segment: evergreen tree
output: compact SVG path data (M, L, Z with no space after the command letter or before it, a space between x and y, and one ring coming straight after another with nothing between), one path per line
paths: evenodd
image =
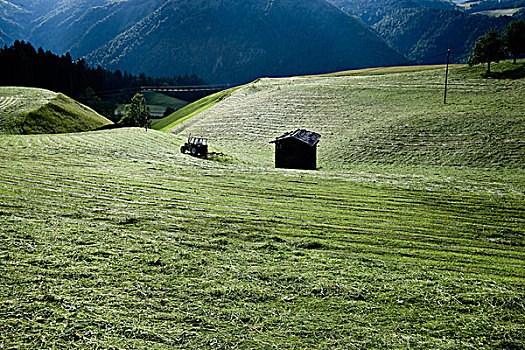
M519 20L510 22L504 30L503 38L503 42L505 46L506 50L508 50L513 57L515 64L518 55L525 52L525 21L521 19Z
M468 64L471 65L483 63L487 63L487 74L490 73L490 66L491 62L498 62L506 57L504 48L503 41L500 35L495 29L491 29L483 36L479 37L478 41L475 44L472 52L468 60Z
M148 128L149 124L149 108L147 107L145 98L142 94L138 93L133 96L131 103L125 106L125 114L123 118L118 122L128 126L135 126Z

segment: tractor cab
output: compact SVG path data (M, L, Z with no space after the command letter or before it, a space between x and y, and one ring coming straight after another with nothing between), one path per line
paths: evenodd
M184 153L188 152L194 156L198 156L207 157L208 153L208 145L207 138L199 137L194 137L190 135L187 142L180 148L181 152Z

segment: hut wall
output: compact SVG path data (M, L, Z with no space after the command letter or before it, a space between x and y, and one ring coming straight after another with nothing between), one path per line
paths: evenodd
M316 147L310 146L303 142L296 139L285 139L275 143L276 147L275 154L275 168L281 168L316 170Z

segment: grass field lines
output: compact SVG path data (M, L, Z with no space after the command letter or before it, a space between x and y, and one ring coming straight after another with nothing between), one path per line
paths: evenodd
M23 95L18 95L16 96L0 96L0 111L4 109L8 108L14 105L22 98L23 98Z
M85 223L105 219L98 210L89 216L89 212L72 210L72 204L78 208L89 206L90 202L107 203L106 207L117 206L121 203L126 206L126 210L134 220L146 220L144 227L148 228L147 217L160 218L167 216L162 211L168 209L167 215L186 219L187 223L197 220L207 221L216 218L226 218L231 223L243 223L244 227L256 226L263 222L272 223L274 234L300 241L294 244L308 244L319 249L328 249L325 243L315 242L320 239L324 240L327 232L331 232L330 249L341 250L349 250L357 254L385 255L390 259L401 254L404 260L438 266L440 261L454 259L457 266L464 265L469 268L510 273L515 270L507 265L520 266L523 256L506 250L498 249L497 245L485 244L472 244L456 233L449 222L446 229L443 225L428 225L414 215L414 223L402 216L394 217L393 214L399 205L383 205L383 215L362 216L357 219L343 213L353 212L350 208L339 212L325 211L323 215L315 215L315 208L286 208L285 202L275 209L275 202L264 205L257 203L235 202L236 195L231 193L232 199L221 196L214 198L208 194L201 197L188 195L179 189L175 196L170 192L157 193L153 191L141 190L131 187L108 187L96 188L95 183L77 182L73 184L61 183L57 186L57 181L50 179L44 182L35 181L26 175L21 177L12 177L10 182L3 176L2 183L10 185L1 191L3 195L15 198L17 194L26 200L26 205L33 205L43 213L69 217ZM457 237L449 238L442 235L438 237L436 233L444 230L451 232ZM480 224L480 229L489 230L500 229L502 226L492 227ZM477 254L474 259L470 254L482 248L484 254ZM107 219L118 222L119 216ZM362 209L353 213L362 213ZM140 218L140 212L146 216ZM290 227L294 228L290 236ZM454 248L459 245L460 249Z
M16 111L16 107L23 95L18 95L14 96L0 96L0 130L2 130L6 133L13 132L17 132L17 122L21 120L19 115L18 119L17 117L13 118L12 114Z
M186 158L173 150L174 158L161 160L163 167L152 167L153 162L136 163L126 155L132 152L152 158L159 150L176 146L175 138L164 133L161 137L168 143L158 142L156 152L142 151L157 136L155 132L129 129L122 134L111 132L80 134L64 136L41 136L44 140L57 138L58 147L64 154L64 159L55 164L71 171L65 173L50 166L45 172L33 172L31 161L25 166L15 166L15 171L4 168L0 171L3 195L14 200L18 197L24 198L42 213L53 213L59 217L72 215L81 221L100 220L114 223L126 216L141 221L158 229L169 229L170 225L155 223L148 217L163 218L169 217L189 223L196 220L204 223L217 220L254 229L263 223L272 223L273 233L286 236L293 240L317 240L324 241L328 232L335 246L355 246L361 253L365 250L385 254L384 246L397 247L408 257L412 254L426 261L440 261L450 254L465 262L467 255L479 249L490 252L485 259L489 262L496 253L515 264L512 257L516 252L507 251L508 244L520 244L519 231L524 222L519 206L503 201L496 205L487 194L465 198L448 193L423 193L419 191L396 191L396 186L379 188L319 175L299 184L295 178L283 179L278 171L260 175L255 171L233 176L228 174L228 169L217 165L209 169L203 168L188 178ZM94 163L92 168L78 169L67 153L68 146L85 164ZM93 144L105 150L103 159L98 158L99 152L81 152L84 147L93 148ZM94 203L105 203L104 207L111 208L105 216L90 206ZM121 142L120 151L115 151L115 137L124 141L129 137L134 142ZM113 164L109 177L103 163L105 158ZM37 142L30 142L23 147L37 147ZM37 136L27 136L28 140L39 140ZM45 162L45 157L34 160Z
M204 111L190 121L175 128L170 131L181 136L191 133L210 137L218 148L225 150L245 164L269 167L273 164L273 147L268 142L283 133L298 128L306 128L320 133L322 137L319 147L318 165L324 169L348 169L355 163L380 161L394 164L459 165L481 166L489 162L491 166L514 167L525 157L525 146L520 126L523 122L522 81L505 79L483 80L478 77L466 77L462 67L452 71L447 104L443 104L443 77L441 71L428 71L380 76L338 77L300 77L276 79L261 79L235 91L220 103Z
M293 205L287 202L277 204L274 200L261 198L255 200L250 196L245 198L242 194L235 193L234 199L226 197L233 190L210 189L210 192L199 196L192 195L191 187L185 189L181 186L166 188L159 192L153 186L148 188L139 188L126 183L121 184L112 182L112 188L102 187L96 190L92 187L96 184L83 181L65 179L60 183L63 187L60 191L65 193L69 191L79 194L90 194L103 196L116 191L121 194L119 198L132 200L138 198L148 200L150 204L161 205L165 202L177 202L193 204L197 207L202 206L208 208L216 202L214 209L232 210L242 212L252 211L261 213L269 217L284 217L298 221L306 215L317 221L321 222L329 218L341 218L341 225L349 224L361 226L371 222L371 227L377 222L384 221L399 222L404 221L406 227L414 223L414 230L418 227L423 230L445 229L447 224L442 223L443 217L423 211L416 210L422 203L410 203L406 201L390 201L383 199L365 200L369 197L346 198L344 207L328 205L330 199L328 198L319 203L312 201L303 205ZM47 181L40 182L29 174L17 175L11 174L11 180L7 180L8 173L4 179L14 187L17 183L23 183L29 186L37 188L43 186L50 188L59 179L53 179L52 174L48 174ZM495 215L493 224L480 224L479 227L483 229L493 229L500 228L504 221L498 223L499 214ZM466 219L473 216L466 216L467 212L462 214L457 212L453 214L449 214L445 216L457 220ZM174 191L184 197L171 197L166 190ZM315 210L321 205L326 209L321 213L316 213ZM515 215L519 213L506 210L508 215ZM379 200L385 207L375 207ZM282 215L275 215L275 210L281 210ZM275 208L271 210L264 209L265 206ZM487 214L483 213L483 218L487 219ZM399 209L400 205L404 205L404 209ZM89 191L82 190L89 187ZM474 222L472 226L478 226Z
M519 348L524 344L525 288L525 187L520 166L479 168L396 164L374 164L366 157L341 167L332 162L317 171L274 169L272 138L297 127L320 128L323 134L319 155L345 159L348 154L329 145L345 137L387 152L375 139L420 145L436 152L440 142L463 148L463 138L481 130L469 127L483 107L475 107L456 130L445 121L434 129L435 118L425 122L425 113L434 113L434 106L418 116L419 130L410 130L396 112L403 113L402 100L418 101L438 96L431 90L391 97L389 104L370 110L383 96L373 88L318 89L314 86L295 87L286 80L264 79L235 91L206 110L176 134L135 128L55 135L0 135L0 269L7 272L0 277L0 338L7 348L270 348L383 349L387 348L446 349L494 349ZM212 131L211 144L217 151L232 155L232 163L192 157L178 151L188 134ZM506 156L518 158L522 149L519 135L506 119L493 115L478 123L516 149ZM447 107L454 111L467 112L456 94L456 104ZM352 80L362 82L362 77L345 77L346 82L333 78L335 84L351 84ZM506 100L499 95L490 107L491 113ZM520 124L520 114L511 111L509 118ZM480 97L465 95L462 101Z

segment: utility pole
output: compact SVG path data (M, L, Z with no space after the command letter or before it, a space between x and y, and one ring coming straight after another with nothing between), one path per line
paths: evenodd
M448 77L449 65L450 53L450 49L448 49L447 54L446 72L445 81L444 98L444 104L446 104L447 93Z

